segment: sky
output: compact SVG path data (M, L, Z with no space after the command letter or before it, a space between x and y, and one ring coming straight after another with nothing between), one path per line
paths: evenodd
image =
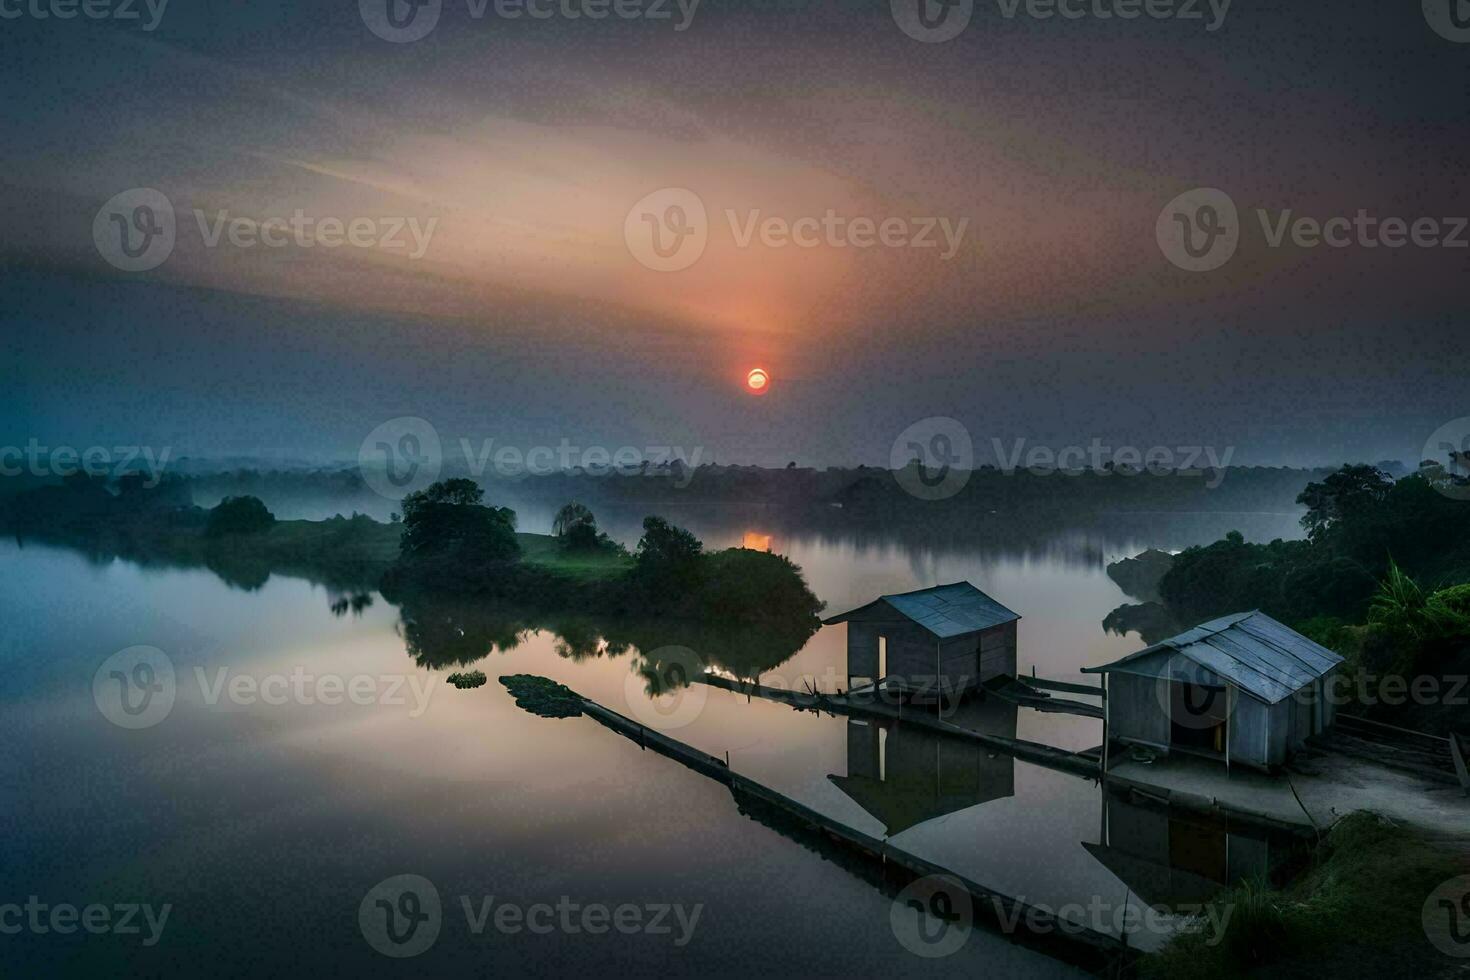
M1104 16L1143 8L1129 0L1064 0L1065 18L1044 3L826 2L536 0L442 1L419 8L373 0L134 3L138 18L71 16L65 0L0 0L0 364L0 445L168 445L174 454L352 458L373 428L402 416L427 419L447 444L702 446L704 460L779 465L885 464L904 430L938 416L959 421L981 461L1014 444L1229 447L1235 462L1270 465L1417 458L1431 432L1470 413L1466 397L1470 37L1435 3L1151 2L1180 16ZM1204 260L1179 250L1180 229L1217 226ZM756 366L773 379L760 397L743 386ZM1421 230L1392 248L1388 218ZM1337 226L1328 245L1299 218Z

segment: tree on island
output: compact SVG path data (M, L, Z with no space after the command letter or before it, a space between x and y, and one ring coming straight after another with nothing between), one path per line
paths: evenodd
M515 533L516 517L513 510L482 505L484 491L471 480L458 478L439 482L405 497L402 502L402 520L404 531L400 546L400 556L407 560L434 559L473 564L514 560L521 552Z
M553 535L569 550L588 550L596 548L599 543L599 531L594 515L584 504L571 502L562 506L553 519Z
M212 538L236 535L261 533L270 530L277 520L258 497L250 496L225 497L222 502L210 511L205 527L206 536Z
M689 531L670 524L662 518L650 516L643 521L644 533L636 548L634 576L650 599L670 601L690 594L697 590L702 580L702 543Z

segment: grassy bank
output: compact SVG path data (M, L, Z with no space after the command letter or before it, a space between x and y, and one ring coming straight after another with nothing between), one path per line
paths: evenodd
M613 579L629 571L633 566L633 560L628 554L605 550L571 551L564 549L556 538L549 535L517 533L516 537L521 547L521 562L542 567L550 571L576 579L605 581Z
M1233 907L1223 939L1211 946L1209 932L1184 933L1141 964L1141 975L1152 978L1219 978L1243 976L1340 977L1379 976L1425 977L1459 975L1466 961L1452 959L1433 947L1426 936L1421 910L1433 890L1447 880L1470 872L1470 856L1461 848L1433 841L1372 814L1359 812L1340 820L1315 848L1310 868L1283 890L1246 885L1222 894L1214 904Z

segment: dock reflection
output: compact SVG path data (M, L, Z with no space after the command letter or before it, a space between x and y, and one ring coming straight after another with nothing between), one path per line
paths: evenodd
M828 775L833 784L883 824L889 837L919 824L957 811L1015 795L1015 757L975 742L944 736L916 726L870 718L850 718L847 723L847 775ZM1015 738L1017 707L994 699L975 700L963 706L964 719L949 719L981 732Z
M1249 881L1277 881L1303 849L1302 842L1289 834L1193 812L1186 813L1124 790L1103 790L1100 843L1083 842L1083 847L1147 905L1175 907L1206 901L1225 888Z

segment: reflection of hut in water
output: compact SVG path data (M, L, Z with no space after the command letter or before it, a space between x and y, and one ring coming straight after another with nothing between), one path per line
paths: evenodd
M847 650L849 688L857 688L865 682L886 681L888 687L907 692L939 693L953 698L996 676L1016 674L1016 624L1021 617L966 581L902 594L885 595L859 608L824 620L825 625L848 623Z
M1146 904L1171 907L1205 901L1225 887L1254 879L1269 879L1296 849L1289 836L1192 812L1186 815L1161 804L1134 801L1126 792L1103 791L1101 843L1083 843L1083 847Z
M940 735L914 726L853 718L847 725L847 776L829 775L833 783L885 826L888 835L894 835L920 823L979 804L1014 795L1014 757L971 741ZM982 726L993 733L1015 737L1016 706L993 700L983 705L987 717Z

